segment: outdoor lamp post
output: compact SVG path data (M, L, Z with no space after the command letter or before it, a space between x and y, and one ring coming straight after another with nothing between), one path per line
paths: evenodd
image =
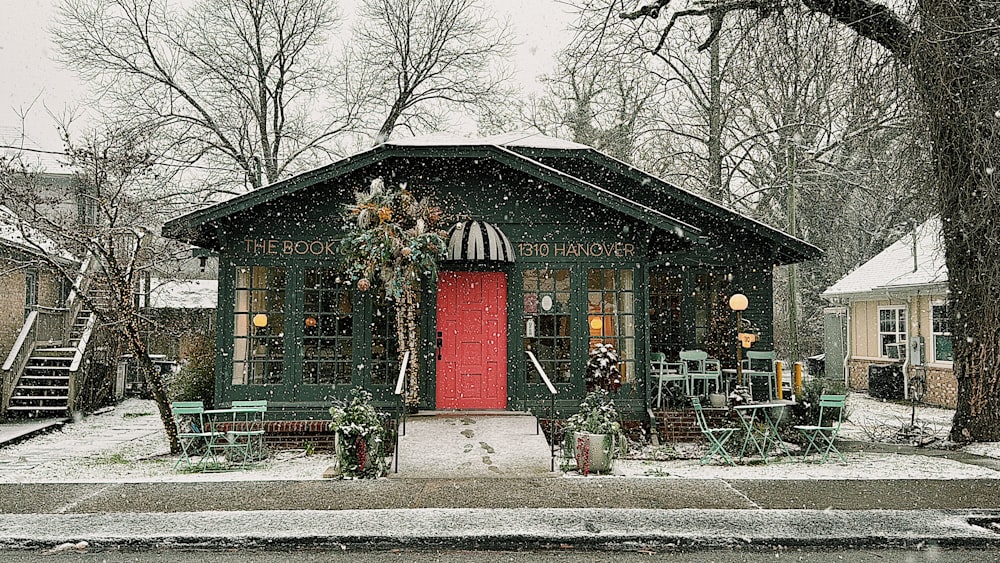
M740 293L735 293L729 300L729 305L732 310L736 312L737 318L736 325L737 340L736 344L737 354L737 386L743 385L742 378L742 343L739 338L739 334L742 328L742 312L748 307L748 300L746 296Z

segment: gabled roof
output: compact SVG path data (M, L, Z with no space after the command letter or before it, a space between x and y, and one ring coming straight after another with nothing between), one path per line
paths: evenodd
M892 291L902 291L937 286L943 290L948 280L940 218L935 216L925 222L911 233L904 236L824 291L821 296L832 299L836 298L882 294Z
M481 138L467 138L444 134L389 141L366 151L167 222L162 234L201 246L217 247L218 243L213 225L216 221L318 184L392 158L426 158L437 157L489 159L612 209L690 242L699 242L706 226L723 224L736 229L751 232L769 242L779 263L790 263L812 258L820 253L819 248L744 216L612 158L588 146L529 132L517 132Z

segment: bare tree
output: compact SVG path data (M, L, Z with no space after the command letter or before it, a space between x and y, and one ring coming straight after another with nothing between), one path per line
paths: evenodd
M501 62L511 49L511 38L507 30L486 13L478 0L363 0L359 12L360 19L351 48L349 67L354 77L355 94L351 98L363 101L372 122L380 122L374 135L375 144L383 142L400 126L412 132L437 130L446 119L447 113L456 110L474 110L484 105L502 102L507 92L505 85L509 77Z
M1000 306L995 297L1000 271L1000 200L995 195L1000 187L996 172L1000 150L1000 127L996 114L996 94L1000 81L1000 4L994 0L941 0L937 2L917 2L901 7L913 13L900 13L888 4L866 0L801 0L801 5L840 24L886 49L911 76L930 136L938 204L944 231L946 263L948 268L954 347L954 368L959 384L957 407L950 438L956 441L994 441L1000 438L1000 354L996 331L1000 323ZM752 10L766 16L800 3L793 0L749 0L704 3L657 0L621 14L624 19L657 21L661 16L668 22L659 29L660 37L667 38L674 23L683 17L717 17L733 11ZM714 25L706 36L703 47L710 45L719 31Z
M176 257L177 246L153 235L153 229L179 200L169 184L169 174L160 169L147 145L146 132L112 129L77 145L66 135L67 157L75 175L75 190L86 213L60 206L67 194L40 189L27 169L6 165L0 172L0 202L16 212L16 225L22 238L45 268L56 273L72 291L72 298L97 317L97 331L104 331L111 361L117 361L120 353L129 353L135 358L158 408L173 453L180 450L165 383L150 357L146 342L147 320L135 296L141 280L155 265ZM80 268L68 265L64 257L69 253L85 264Z
M182 165L200 164L202 174L220 173L228 183L256 187L278 180L327 152L330 140L353 124L356 107L331 101L334 70L327 62L324 50L327 33L338 23L332 0L200 0L184 9L166 0L62 0L58 20L52 32L66 64L96 85L101 102L110 106L111 118L132 125L139 124L157 132L158 151Z
M557 72L544 78L545 93L536 99L525 117L532 127L545 134L566 138L598 149L625 162L635 163L647 153L656 136L651 132L661 125L658 103L663 99L668 81L658 80L644 63L645 59L621 45L622 37L616 37L613 29L602 28L598 23L603 14L591 8L579 10L574 40L557 55Z

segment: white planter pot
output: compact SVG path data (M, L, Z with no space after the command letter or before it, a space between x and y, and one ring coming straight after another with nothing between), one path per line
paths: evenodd
M726 403L726 396L721 393L713 393L708 395L709 403L712 408L721 408L725 407Z
M614 450L614 440L612 436L604 434L579 433L574 433L574 452L578 471L585 474L592 473L610 473L612 466Z

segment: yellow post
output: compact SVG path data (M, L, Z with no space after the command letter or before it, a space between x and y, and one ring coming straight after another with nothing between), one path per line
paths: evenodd
M776 388L777 386L776 395L778 400L783 399L783 392L782 388L783 378L783 364L780 360L775 362L776 380Z
M801 397L803 393L802 372L802 366L801 362L796 362L794 365L794 374L793 378L794 390L796 397Z

